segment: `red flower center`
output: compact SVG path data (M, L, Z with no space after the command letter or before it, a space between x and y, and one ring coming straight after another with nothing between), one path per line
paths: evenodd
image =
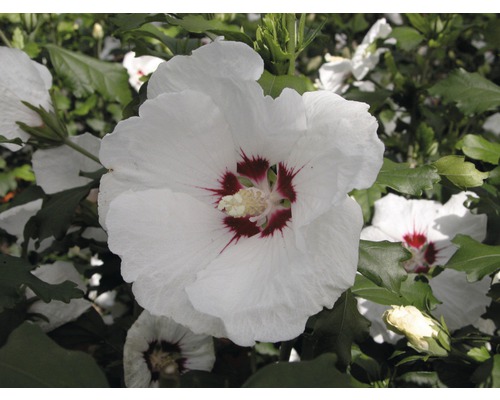
M428 240L426 234L415 232L405 234L403 237L404 243L412 254L412 258L405 263L405 268L408 272L423 273L428 272L431 266L436 262L438 250L433 242Z

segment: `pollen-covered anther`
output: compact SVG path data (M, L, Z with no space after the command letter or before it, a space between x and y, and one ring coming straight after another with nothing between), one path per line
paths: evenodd
M248 188L246 189L240 189L236 194L222 197L218 205L218 209L225 212L230 216L237 218L245 217L249 216L252 217L260 215L268 208L268 202L265 195L261 190L254 188Z

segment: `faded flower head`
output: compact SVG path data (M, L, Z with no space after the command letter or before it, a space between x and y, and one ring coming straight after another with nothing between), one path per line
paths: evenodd
M159 387L160 378L176 380L180 374L192 370L210 371L215 361L215 357L212 337L204 335L197 335L169 318L154 316L144 310L128 331L124 347L124 373L126 386L140 388Z
M423 313L417 308L413 306L392 306L392 309L387 310L383 315L383 319L387 325L388 328L398 334L406 336L411 347L420 352L425 352L434 355L446 356L450 348L450 338L447 329L427 315Z
M20 138L23 142L29 139L29 134L23 131L15 122L19 121L33 127L42 125L42 121L39 115L21 102L25 101L35 106L40 106L47 110L52 108L49 90L52 85L52 76L46 67L30 59L27 54L20 50L6 47L0 47L0 90L2 94L0 98L0 135L8 139ZM13 144L3 144L1 145L13 151L19 150L20 146Z
M133 283L133 291L139 303L152 314L169 316L194 331L228 338L241 345L252 345L256 340L274 342L293 338L302 333L308 317L333 304L343 291L353 284L358 256L359 233L362 225L360 207L347 195L353 188L370 187L382 164L383 145L376 136L377 125L366 104L348 101L330 92L298 93L287 88L276 100L265 95L257 82L263 71L263 60L251 48L241 43L217 41L195 50L192 56L178 56L160 65L148 83L148 100L140 107L139 116L120 122L114 132L102 140L100 160L111 171L101 179L99 206L101 221L108 231L110 249L122 258L122 274L125 280Z

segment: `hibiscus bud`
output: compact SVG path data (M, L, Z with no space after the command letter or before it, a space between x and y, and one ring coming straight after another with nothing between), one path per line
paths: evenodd
M93 26L92 35L93 38L97 40L101 40L104 36L103 28L101 24L97 23L96 22Z
M409 346L420 352L422 352L437 356L446 356L450 348L450 338L446 326L437 322L429 316L413 306L391 306L394 307L383 314L383 318L388 328L398 334L404 335L408 340Z

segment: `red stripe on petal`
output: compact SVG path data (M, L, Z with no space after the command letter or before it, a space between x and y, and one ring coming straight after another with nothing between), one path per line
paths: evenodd
M294 187L292 183L293 179L298 172L294 172L294 170L286 167L283 163L279 163L278 168L276 187L275 191L277 191L282 195L293 203L296 199L296 193Z
M267 172L269 168L269 161L259 156L250 158L242 151L241 154L243 161L237 163L237 170L238 174L246 177L256 182L260 182L265 179L267 179Z
M218 181L220 185L219 189L214 189L204 188L214 193L215 195L219 196L218 202L223 196L232 195L239 191L243 187L236 176L236 175L231 172L227 171Z
M414 232L410 234L405 234L403 237L404 241L410 246L414 248L419 249L427 242L427 238L426 235L419 233Z
M234 237L232 241L237 240L242 237L251 237L261 232L260 228L256 226L256 223L249 220L249 217L243 218L237 218L228 216L224 218L224 223L229 230L234 233Z
M267 226L262 232L263 237L272 235L275 231L279 230L280 232L286 227L288 222L291 218L291 208L281 209L276 211L269 217Z

